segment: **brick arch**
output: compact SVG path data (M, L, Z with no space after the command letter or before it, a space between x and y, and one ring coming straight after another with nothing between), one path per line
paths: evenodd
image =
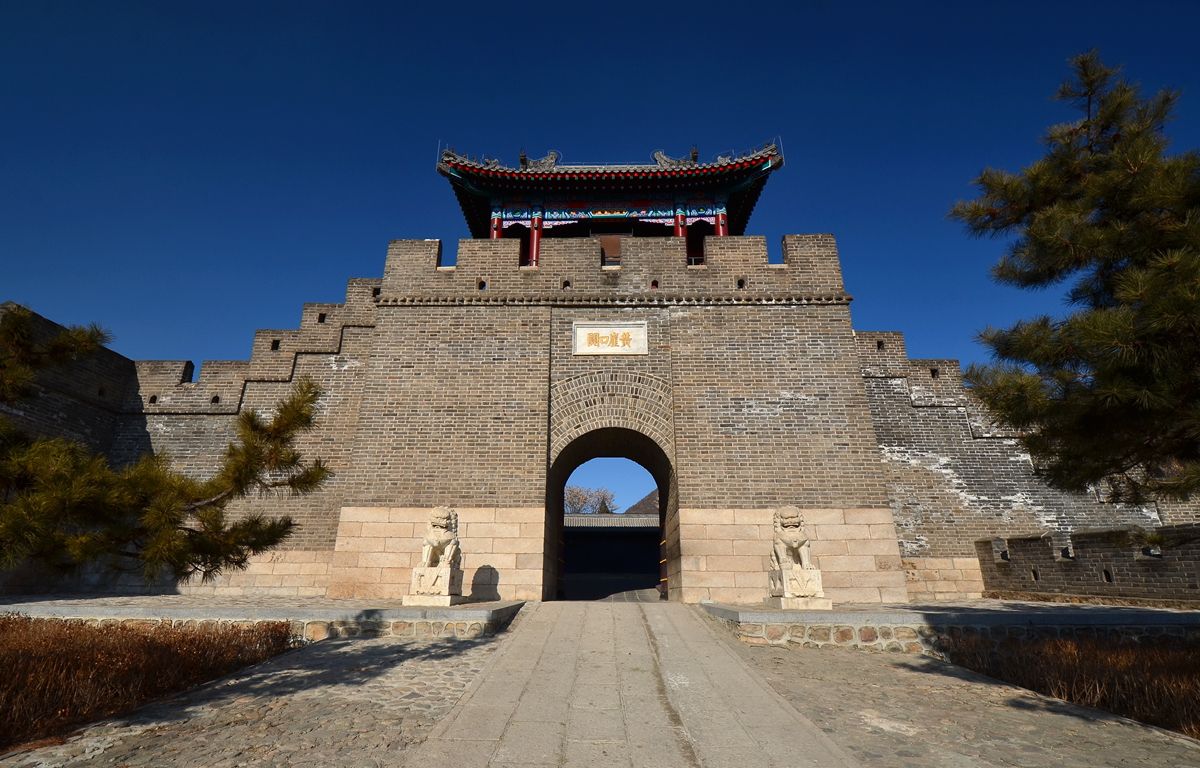
M552 463L564 448L579 436L598 429L613 428L629 429L645 435L652 440L673 460L674 450L671 387L666 380L649 374L623 371L601 371L579 375L552 385L550 404L551 421L549 458Z

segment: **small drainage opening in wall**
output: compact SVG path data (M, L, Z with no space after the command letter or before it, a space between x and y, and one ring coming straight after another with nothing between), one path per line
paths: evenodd
M1113 583L1114 580L1112 572L1108 569L1102 569L1102 578L1105 583Z
M213 395L210 401L211 404L215 405L220 403L220 396L218 395Z
M1032 580L1036 582L1040 580L1040 574L1036 568L1032 568L1030 572Z
M158 401L158 396L156 395L151 395L148 400L149 404L156 404Z

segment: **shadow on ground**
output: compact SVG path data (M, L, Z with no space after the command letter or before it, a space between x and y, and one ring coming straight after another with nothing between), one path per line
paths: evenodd
M403 664L416 661L433 661L451 659L469 650L496 642L496 637L463 639L443 638L420 641L398 638L361 636L352 638L328 639L283 654L260 664L240 670L228 676L150 703L132 712L110 719L119 724L143 723L148 719L161 724L190 719L195 711L243 698L277 698L303 694L313 695L365 686Z
M729 636L728 645L763 676L775 690L869 768L1010 768L1014 766L1056 766L1060 768L1088 768L1142 766L1200 766L1200 742L1110 713L1064 702L936 659L895 653L873 653L847 648L805 648L794 646L748 646Z
M1047 712L1082 719L1089 722L1104 722L1108 721L1128 723L1135 722L1119 715L1054 698L1033 690L1024 688L952 663L929 657L922 657L915 659L895 659L892 666L925 675L934 675L965 683L990 686L1016 691L1020 691L1020 695L1011 696L1003 700L1006 706L1030 712Z

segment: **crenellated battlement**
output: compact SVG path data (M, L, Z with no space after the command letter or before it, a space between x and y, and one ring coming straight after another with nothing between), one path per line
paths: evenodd
M345 303L307 303L302 306L300 327L296 329L262 329L255 332L249 360L204 360L198 377L194 377L194 364L189 361L136 361L137 385L126 398L125 411L155 413L235 414L240 410L247 382L288 382L294 378L298 355L338 355L342 349L346 328L373 327L381 280L377 278L354 278L348 281Z
M1025 535L1013 535L976 541L975 545L987 596L1005 599L1063 599L1080 602L1106 602L1121 601L1158 603L1175 607L1196 608L1198 598L1197 568L1200 564L1200 524L1155 526L1156 539L1161 545L1148 546L1143 528L1127 525L1105 529L1083 529L1053 537L1042 531Z
M783 263L770 263L765 238L758 236L707 237L703 263L689 263L685 237L549 238L542 241L538 266L520 266L520 242L515 239L461 239L454 266L444 266L441 240L395 240L389 244L383 277L350 279L344 303L305 303L296 329L260 329L254 335L248 361L205 361L195 381L190 361L145 361L137 364L137 385L125 398L126 411L152 413L236 414L241 407L247 382L288 382L294 378L298 355L338 355L347 328L374 326L378 307L399 304L492 303L605 304L615 300L657 303L733 302L811 304L846 303L836 242L830 234L786 235L782 241Z
M903 334L898 332L869 332L856 331L856 343L862 376L868 379L902 379L914 407L960 407L968 405L970 400L966 389L959 360L953 359L908 359Z
M573 293L625 296L662 294L667 295L749 296L773 294L842 295L844 291L836 242L830 234L786 235L782 241L783 263L770 263L765 238L758 236L707 237L703 263L690 263L684 237L546 238L541 242L538 266L521 266L521 243L514 239L460 239L454 266L446 266L441 240L393 240L389 245L382 287L383 298L474 296L482 292L540 298Z
M965 405L966 395L960 363L955 359L927 359L910 359L907 378L914 406L931 406L956 407Z
M862 374L866 378L899 378L906 377L910 369L910 362L907 356L905 336L900 332L856 331L855 338Z

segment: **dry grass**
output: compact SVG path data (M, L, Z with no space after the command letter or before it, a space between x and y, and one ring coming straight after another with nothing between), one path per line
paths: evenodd
M986 675L1066 701L1107 711L1200 739L1200 642L1162 636L1138 641L1097 637L1018 639L1007 640L996 650L989 641L968 635L952 642L947 649L950 661Z
M179 628L165 626L93 625L86 622L37 619L10 614L0 616L0 741L0 748L62 733L81 723L125 713L152 699L177 692L269 658L293 646L287 622L261 623L248 627L226 626Z

